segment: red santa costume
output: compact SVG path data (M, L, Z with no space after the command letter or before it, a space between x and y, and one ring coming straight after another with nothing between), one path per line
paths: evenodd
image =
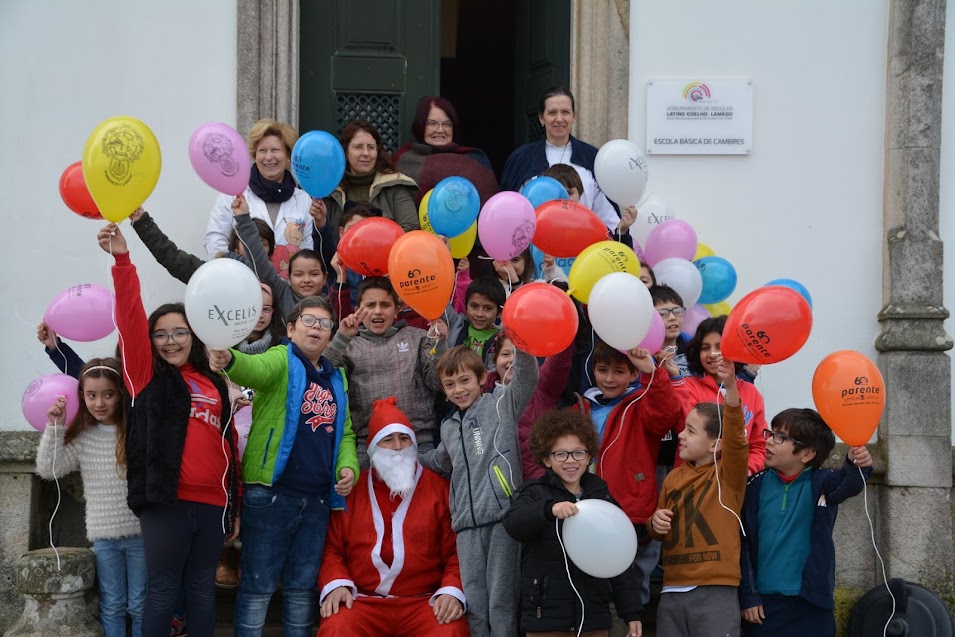
M391 488L380 478L371 476L375 469L361 473L358 482L346 500L346 510L332 512L319 578L320 602L336 588L345 587L351 591L355 601L349 610L343 602L336 614L321 620L317 637L372 635L416 636L423 635L455 637L469 635L468 624L464 616L443 626L437 622L432 606L439 595L451 595L465 605L454 534L451 528L448 481L416 463L415 482L405 497L391 495ZM369 425L368 451L373 460L380 440L395 432L409 434L416 450L415 435L406 416L396 407L394 398L377 401Z

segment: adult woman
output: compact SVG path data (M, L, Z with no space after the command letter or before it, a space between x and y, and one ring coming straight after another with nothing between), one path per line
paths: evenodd
M253 124L249 134L249 151L254 160L249 185L243 193L249 204L252 217L263 219L274 232L277 258L285 257L301 248L312 248L312 219L309 213L313 203L310 197L297 186L289 170L291 152L299 136L291 126L267 118ZM231 205L234 197L220 193L210 214L204 245L210 259L227 250L233 226Z
M455 143L454 138L460 138L460 124L457 112L449 100L438 96L426 96L419 100L411 130L416 141L403 146L394 154L394 161L397 169L415 180L419 186L416 203L441 180L449 176L462 176L472 182L479 192L481 205L500 188L488 158L482 150Z
M636 216L636 210L631 205L621 217L599 188L594 175L594 163L598 149L573 137L570 133L575 117L575 101L571 92L563 87L557 86L546 91L541 98L539 106L539 121L545 127L546 139L525 144L513 152L506 162L501 182L502 189L517 191L530 179L539 175L551 165L564 163L572 166L580 175L583 185L580 202L598 215L613 233L626 233Z

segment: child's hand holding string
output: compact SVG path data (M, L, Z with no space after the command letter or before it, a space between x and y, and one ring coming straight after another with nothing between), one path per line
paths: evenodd
M227 367L231 362L233 357L231 352L228 350L221 350L209 349L209 364L211 369L216 372L221 371Z
M633 348L627 352L627 356L631 362L639 372L646 374L652 374L655 366L652 358L648 350L641 348Z
M717 368L717 377L726 391L724 402L727 405L735 407L741 405L741 401L738 389L734 363L725 358L721 358Z
M858 467L863 468L872 466L873 463L872 458L868 450L865 446L858 446L856 447L850 447L848 451L848 458Z
M65 396L57 396L53 404L48 411L48 422L55 424L65 424L63 421L66 411L66 400Z
M57 338L56 336L43 320L37 326L37 339L49 350L55 350L57 347Z
M109 223L98 232L97 239L100 246L105 252L115 255L128 253L128 247L125 238L116 223Z
M231 205L231 208L234 216L237 216L245 214L249 214L250 210L244 195L241 194L236 196Z

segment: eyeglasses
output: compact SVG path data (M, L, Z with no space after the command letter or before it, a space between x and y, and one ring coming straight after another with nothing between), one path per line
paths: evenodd
M571 451L562 450L551 452L550 455L558 462L565 462L570 456L576 461L581 461L586 459L589 454L587 450L583 449L578 449Z
M273 312L273 307L269 305L263 305L262 307L261 314L265 315L272 314Z
M453 128L453 123L450 121L443 121L441 122L433 120L428 120L425 122L426 128L433 129L449 129L449 130Z
M806 447L807 445L789 436L777 431L769 429L764 429L762 433L764 440L768 440L772 438L775 444L782 444L786 441L790 441L795 445Z
M299 320L307 327L314 327L317 325L320 330L329 331L334 327L334 323L331 318L317 317L311 314L301 314Z
M671 314L676 317L681 317L685 315L686 311L686 307L674 307L672 308L657 308L657 311L661 318L665 319Z
M366 149L369 153L377 152L378 148L376 144L352 144L348 147L353 150L357 152L361 152Z
M190 330L181 329L170 333L159 331L152 333L151 338L155 344L161 346L167 344L171 341L179 345L183 344L188 340L192 333Z

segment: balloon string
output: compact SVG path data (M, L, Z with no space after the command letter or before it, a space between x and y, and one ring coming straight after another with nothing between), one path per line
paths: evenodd
M50 545L56 557L57 563L57 571L61 571L61 564L59 552L54 542L53 533L53 522L58 512L61 502L61 490L56 473L56 453L58 444L57 420L54 416L52 421L54 436L54 440L52 464L52 472L57 491L57 499L55 507L50 519L48 527L50 541Z
M431 322L427 333L427 337L429 342L431 346L429 353L433 357L436 353L436 349L439 337L439 333L438 328L436 322Z
M559 519L555 518L555 530L563 555L566 573L567 571L568 580L578 599L581 605L581 617L580 626L577 632L577 637L580 637L583 628L585 615L585 608L583 600L581 596L573 582L570 572L567 554L561 537L559 525Z
M887 637L887 630L896 612L896 599L889 586L885 568L885 564L877 546L874 533L874 527L872 519L869 512L867 498L867 487L862 468L857 466L857 468L863 481L864 508L870 528L870 536L873 547L880 562L884 584L892 601L892 611L884 626L883 633L883 637Z
M232 217L232 226L236 234L237 239L241 242L245 249L247 260L251 263L254 274L255 273L257 280L261 281L261 280L257 271L257 267L255 263L255 259L251 256L252 254L250 247L242 238L237 227L235 214Z
M513 367L507 369L501 377L502 388L502 392L495 404L496 411L498 419L498 426L495 431L492 441L492 445L497 455L501 457L507 465L510 479L510 487L512 490L517 487L514 478L513 468L508 460L500 450L497 445L497 439L502 427L502 420L499 408L500 403L503 399L507 391L508 385L504 383L505 377L512 371Z
M223 533L227 535L226 526L227 513L230 505L234 506L236 504L230 500L230 496L226 482L228 473L230 468L230 460L228 451L226 449L225 437L229 426L233 420L235 411L235 405L230 396L230 402L228 407L229 413L225 423L222 424L220 435L220 447L226 462L220 485L225 495L227 505L223 509L221 520L221 526ZM238 385L233 382L224 368L221 372L230 383ZM232 457L232 462L235 463L236 459Z

